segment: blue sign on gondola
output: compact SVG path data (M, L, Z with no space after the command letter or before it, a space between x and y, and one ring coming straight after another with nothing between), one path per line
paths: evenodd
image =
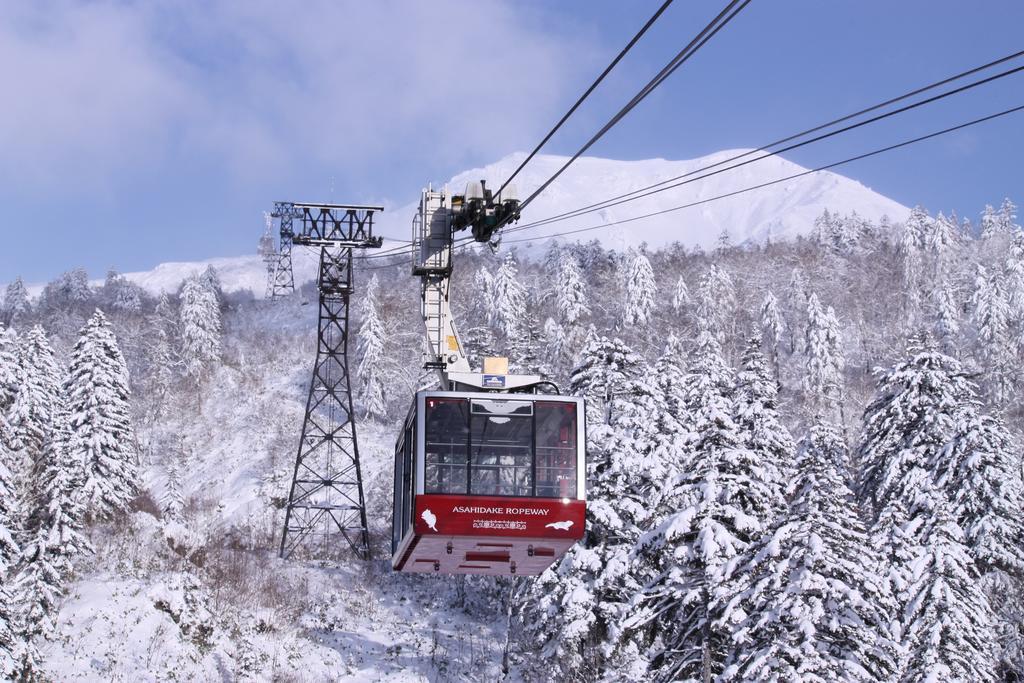
M482 383L485 388L505 388L506 379L504 375L490 375L484 374Z

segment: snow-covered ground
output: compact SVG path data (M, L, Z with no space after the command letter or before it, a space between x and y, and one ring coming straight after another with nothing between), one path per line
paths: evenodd
M283 511L277 506L291 475L315 347L316 306L295 297L279 302L250 303L246 314L226 314L224 362L199 396L183 385L159 418L136 425L142 448L144 485L158 501L166 493L169 459L177 458L182 469L181 487L188 504L184 523L166 522L147 510L133 513L125 530L92 538L97 553L84 558L58 618L59 633L44 651L45 669L57 681L255 680L266 681L490 681L499 679L506 617L495 592L502 583L392 574L385 544L390 532L390 483L394 425L360 422L360 447L375 555L369 564L347 557L325 563L275 557Z

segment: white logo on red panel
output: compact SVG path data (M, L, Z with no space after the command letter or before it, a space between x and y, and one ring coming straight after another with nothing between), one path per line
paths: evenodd
M421 513L421 517L431 530L438 532L436 526L437 518L435 514L428 508Z
M545 528L553 528L553 529L566 531L570 529L573 525L573 521L569 520L556 522L545 524Z

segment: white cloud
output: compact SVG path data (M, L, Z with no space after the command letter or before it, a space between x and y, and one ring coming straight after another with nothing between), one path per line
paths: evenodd
M375 2L319 0L297 3L240 0L211 3L162 2L0 3L0 79L6 91L0 114L0 178L8 188L30 193L107 189L166 164L218 169L242 185L256 177L287 178L307 164L334 164L356 175L367 164L383 172L395 164L428 164L425 173L443 173L470 160L494 158L533 140L558 112L564 87L576 90L580 76L591 71L595 61L589 47L553 33L540 14L512 0Z

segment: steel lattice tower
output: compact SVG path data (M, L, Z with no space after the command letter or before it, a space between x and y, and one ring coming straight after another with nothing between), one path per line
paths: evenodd
M281 557L288 557L302 544L314 537L325 544L340 533L358 556L365 559L369 557L368 531L347 353L349 334L349 303L353 288L353 253L355 249L381 246L381 239L372 237L372 215L383 208L340 205L296 205L290 205L302 220L301 230L292 236L295 245L320 247L318 280L319 300L318 347L286 513L280 551Z
M294 279L292 265L292 247L294 239L293 219L299 216L293 204L286 202L276 202L271 216L279 219L280 223L279 242L279 247L271 281L268 281L268 298L277 299L292 294L294 290Z

